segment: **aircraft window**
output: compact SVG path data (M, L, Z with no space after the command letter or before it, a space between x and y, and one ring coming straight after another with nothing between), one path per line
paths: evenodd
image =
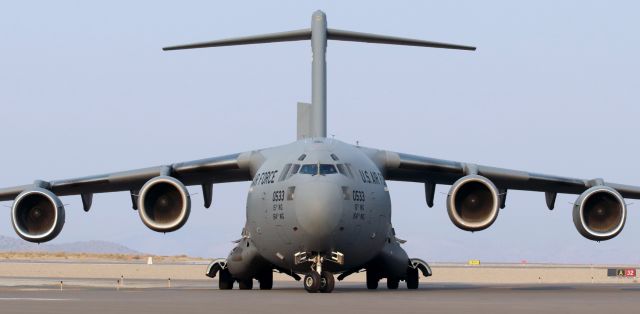
M338 172L333 164L304 164L300 169L299 173L302 174L319 175L317 174L323 175L339 173Z
M337 164L336 167L337 165L338 172L342 174L343 175L348 177L349 176L347 172L346 168L344 164Z
M320 172L319 170L320 175L334 174L337 173L336 167L334 165L330 164L321 164L320 167Z
M286 177L288 172L292 165L292 164L289 163L285 165L278 180L279 181L283 181Z
M318 175L318 165L316 164L306 164L301 166L299 173L302 174Z
M294 200L295 196L295 186L291 186L293 187L288 187L287 194L287 200Z
M352 195L351 191L350 191L349 187L343 186L342 187L343 199L346 200L350 200Z
M287 177L288 178L292 176L297 173L300 168L300 164L293 164Z
M334 154L329 155L331 156L331 157L334 161L338 161L340 159Z
M306 157L306 154L302 154L298 159L299 161L303 161Z
M349 176L352 178L354 178L353 172L351 168L351 164L347 163L345 165L349 173Z

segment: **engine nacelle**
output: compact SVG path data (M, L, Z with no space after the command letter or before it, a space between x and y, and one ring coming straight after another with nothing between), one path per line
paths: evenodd
M147 181L139 192L138 201L138 212L144 224L151 229L158 232L172 232L182 227L186 222L189 216L191 203L189 194L185 186L178 180L172 177L166 176L160 176Z
M11 210L12 224L15 231L21 238L29 242L40 243L49 241L55 238L61 231L64 225L65 219L65 212L64 207L60 199L53 192L40 188L36 188L22 192L15 200Z
M499 210L500 202L498 190L492 182L487 178L477 175L469 175L459 179L452 185L447 198L447 208L450 219L456 226L463 230L470 231L479 231L488 228L496 220Z
M595 186L582 193L575 202L573 210L573 221L579 233L583 236L591 240L598 241L602 241L610 239L618 235L622 230L626 222L627 210L623 197L614 189L606 186Z

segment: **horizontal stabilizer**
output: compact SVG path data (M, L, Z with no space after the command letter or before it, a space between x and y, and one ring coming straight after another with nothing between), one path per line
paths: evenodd
M388 44L425 47L450 49L467 50L475 51L476 47L453 44L437 42L406 38L382 35L349 31L333 29L327 29L327 39L344 41L363 42L369 43Z
M241 45L266 43L279 42L294 41L307 40L311 39L311 29L301 29L292 31L257 35L242 37L224 39L212 41L204 42L173 46L163 48L164 51L173 50L190 49L214 47Z
M333 40L372 43L438 48L476 51L476 47L446 43L437 42L406 38L366 33L334 29L327 29L327 39ZM310 40L312 35L312 29L303 29L291 31L265 34L232 38L173 46L162 48L166 51L173 50L191 49L216 47L255 44L293 41Z

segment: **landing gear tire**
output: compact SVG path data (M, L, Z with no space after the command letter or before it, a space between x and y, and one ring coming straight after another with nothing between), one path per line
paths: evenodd
M238 280L239 288L241 290L251 290L253 287L253 281L250 277L250 279L240 280Z
M376 273L368 270L366 272L366 284L368 289L373 290L377 289L379 280Z
M321 277L318 273L314 272L311 272L306 275L304 279L304 287L308 293L315 293L319 291L321 283Z
M323 271L321 275L320 285L319 290L322 293L329 293L333 291L335 284L335 280L333 274L327 271Z
M410 267L407 272L406 284L408 289L418 289L419 283L419 274L418 269L415 269Z
M271 290L273 285L273 272L269 270L269 271L264 273L260 278L259 280L259 284L260 290Z
M399 279L395 278L387 278L387 288L391 290L393 290L398 289L399 285Z
M219 289L222 290L229 290L233 289L234 281L230 273L227 269L221 269L219 272Z

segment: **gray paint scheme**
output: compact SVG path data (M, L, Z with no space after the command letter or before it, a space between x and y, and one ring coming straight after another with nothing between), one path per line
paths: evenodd
M317 11L312 15L311 30L312 62L312 109L313 113L311 121L312 133L312 137L326 137L326 120L327 114L326 91L326 64L327 32L327 25L326 16L322 11Z
M297 140L313 137L311 135L311 113L312 115L311 108L312 104L306 103L298 102L297 107Z
M12 200L24 192L44 189L58 196L81 195L85 211L90 209L94 193L125 191L130 192L135 209L137 205L137 193L146 182L161 176L170 176L188 186L202 185L206 208L211 205L212 184L254 180L247 195L246 222L241 238L227 259L214 261L207 275L214 277L217 271L228 271L237 281L260 277L274 269L288 274L309 273L310 263L296 263L296 254L303 253L326 259L319 263L323 270L342 274L339 279L362 269L376 273L379 278L406 279L409 268L419 269L426 275L431 273L427 264L417 259L409 259L391 225L391 202L385 180L392 180L424 183L427 206L433 206L435 184L450 184L467 175L484 176L500 190L502 208L509 189L545 192L547 206L552 210L557 193L579 194L595 186L606 186L619 192L622 197L640 200L640 187L609 183L601 179L590 180L561 177L432 158L357 146L326 138L326 43L327 39L465 50L476 50L473 47L330 29L326 25L326 16L319 11L313 14L311 28L287 32L212 41L164 48L170 50L226 46L311 39L313 53L312 74L312 104L298 104L298 140L282 146L154 167L65 180L37 181L33 184L0 189L0 201ZM320 174L287 173L297 165L334 165L340 172ZM333 253L344 253L344 263L330 261ZM267 181L264 174L272 174Z

